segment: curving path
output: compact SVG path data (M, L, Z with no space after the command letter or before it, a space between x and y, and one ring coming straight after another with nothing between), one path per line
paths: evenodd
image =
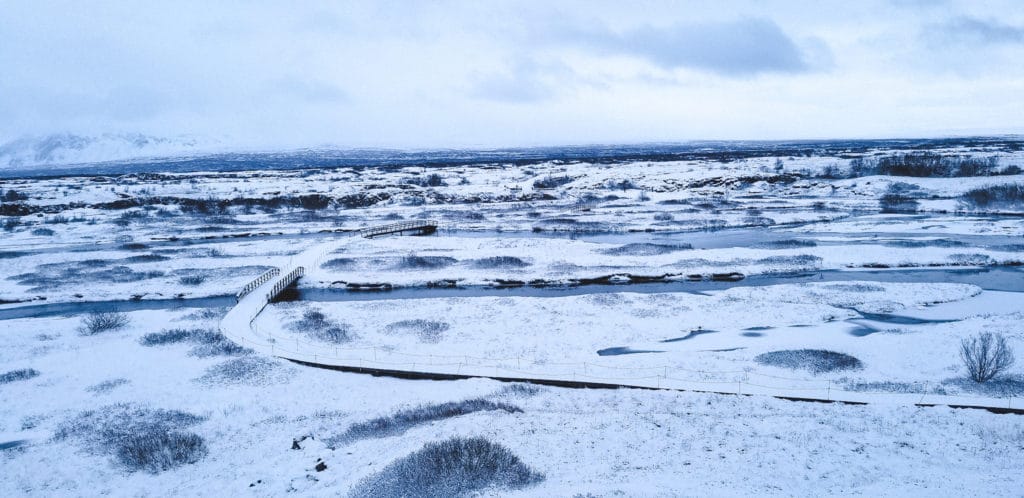
M303 342L292 338L280 340L269 333L261 333L255 323L256 319L274 296L303 275L306 269L315 270L330 252L345 243L345 239L317 244L290 259L286 265L262 275L240 292L238 302L222 319L220 329L226 337L259 353L282 358L304 365L337 370L420 379L461 379L474 377L571 387L665 389L739 395L762 395L791 400L864 404L868 403L986 409L993 412L1024 414L1024 403L1020 399L937 395L933 394L852 392L833 388L830 380L786 378L744 371L724 372L691 371L677 368L655 367L625 369L590 363L556 364L537 364L528 358L478 358L470 356L421 355L388 351L378 348L346 348L323 343ZM360 233L383 234L379 227Z

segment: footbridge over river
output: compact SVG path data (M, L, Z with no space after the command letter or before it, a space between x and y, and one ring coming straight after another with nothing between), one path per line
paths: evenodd
M739 395L761 395L790 400L835 403L864 404L868 403L986 409L993 412L1024 414L1019 398L974 397L941 395L934 392L908 393L846 391L826 379L803 379L774 377L747 370L732 372L709 372L689 370L678 366L654 366L632 369L622 369L599 363L573 363L551 364L528 358L485 358L415 354L374 347L352 348L334 344L306 342L295 338L285 339L261 332L254 325L260 313L282 291L306 274L317 270L326 256L355 237L371 238L388 234L429 234L437 231L438 223L432 220L418 220L358 230L346 238L317 244L292 257L280 267L265 273L243 288L237 295L237 303L222 319L220 329L227 338L259 353L283 358L303 365L337 370L416 379L451 379L488 378L502 381L534 383L576 388L624 388L659 389Z

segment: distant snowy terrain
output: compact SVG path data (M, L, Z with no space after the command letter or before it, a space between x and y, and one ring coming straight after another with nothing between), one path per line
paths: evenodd
M934 399L1023 413L1024 379L1019 363L988 383L970 381L957 354L962 340L983 332L1001 333L1015 350L1024 352L1024 146L1014 139L895 141L706 143L473 151L316 150L185 155L175 142L118 136L90 140L68 137L7 147L0 176L0 399L1 495L280 495L417 496L485 496L870 495L1015 495L1024 482L1017 468L1024 449L1024 415L951 408ZM266 307L261 287L238 302L235 292L269 269L307 264L299 282ZM699 392L631 389L577 389L498 382L499 373L565 382L582 379L664 388L669 378ZM440 225L430 236L361 238L361 227L429 219ZM332 371L286 360L323 362L389 369L403 379ZM254 297L262 313L231 323L252 335L228 334L221 325ZM407 376L449 372L490 377L455 380L409 380ZM854 395L869 405L837 404L837 392ZM325 257L308 264L301 254L317 250ZM77 163L120 155L134 159Z

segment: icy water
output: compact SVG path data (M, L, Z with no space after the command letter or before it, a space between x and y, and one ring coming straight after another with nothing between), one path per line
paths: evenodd
M686 292L697 293L731 288L809 282L835 282L864 281L908 283L946 282L972 284L987 290L1017 292L1024 292L1024 271L1014 268L999 267L979 269L901 269L842 271L835 270L787 275L754 275L739 281L683 281L625 284L602 284L575 286L513 287L470 286L451 288L401 287L386 291L353 291L342 288L289 288L278 297L277 302L299 301L330 302L437 298L444 297L557 297L619 292L654 293ZM35 304L0 309L0 320L71 315L90 312L154 310L164 309L228 307L235 303L235 296L214 296L201 298Z
M310 301L317 302L407 299L423 299L443 297L556 297L619 292L652 293L686 292L695 293L732 288L810 282L837 282L862 281L907 283L944 282L974 284L986 290L1024 292L1024 272L1014 268L988 268L978 269L899 269L852 271L840 271L834 270L787 275L756 275L737 281L702 281L698 282L682 281L626 284L535 287L526 286L514 287L469 286L452 288L401 287L388 291L352 291L341 288L291 288L279 297L278 301Z

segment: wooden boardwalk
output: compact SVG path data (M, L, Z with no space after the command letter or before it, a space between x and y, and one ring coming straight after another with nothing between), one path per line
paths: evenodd
M365 228L358 231L359 235L366 238L372 238L378 236L390 234L404 234L408 232L418 235L428 235L436 232L439 225L437 221L433 220L413 220L404 222L380 226Z

